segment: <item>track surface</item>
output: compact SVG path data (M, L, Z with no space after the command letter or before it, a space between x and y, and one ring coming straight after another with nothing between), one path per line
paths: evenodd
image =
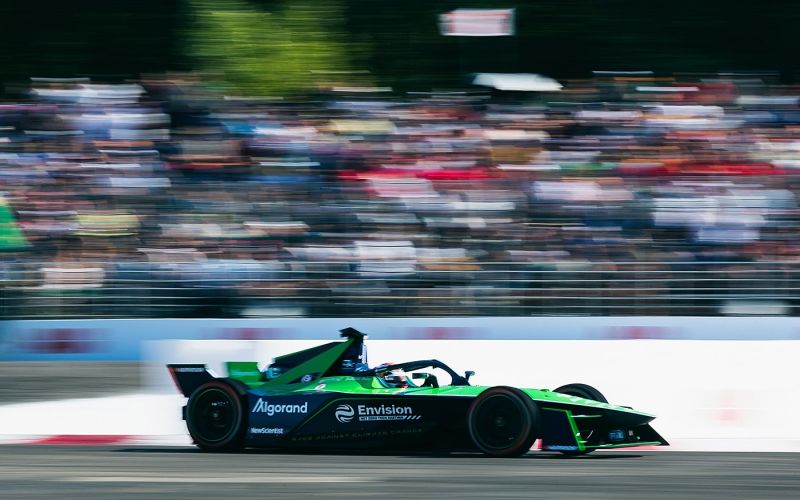
M295 455L249 452L242 454L204 454L192 448L28 446L0 446L0 498L81 498L85 499L150 497L155 498L220 498L238 496L245 498L305 498L324 497L347 498L519 498L620 499L712 498L739 499L795 498L800 488L800 454L640 452L606 452L578 458L542 453L531 454L519 459L491 459L476 455L431 456Z

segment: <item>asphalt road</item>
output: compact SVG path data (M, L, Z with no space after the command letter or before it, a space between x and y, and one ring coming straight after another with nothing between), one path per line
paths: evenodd
M80 498L84 499L163 498L284 498L381 498L404 499L446 498L647 499L685 498L698 499L749 499L796 498L800 487L800 454L641 452L604 452L575 459L547 453L533 453L518 459L490 459L479 455L421 456L320 454L316 455L274 454L253 451L241 454L205 454L190 448L32 446L0 446L0 498Z

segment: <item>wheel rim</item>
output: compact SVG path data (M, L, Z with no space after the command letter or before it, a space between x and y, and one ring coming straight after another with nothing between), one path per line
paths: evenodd
M473 424L475 438L479 441L482 446L489 449L502 450L514 444L521 438L526 426L526 420L523 407L515 400L505 395L494 395L483 400L475 410Z
M211 388L200 394L192 407L191 418L192 425L198 437L204 441L211 443L225 440L234 430L238 416L238 407L229 394L221 389Z

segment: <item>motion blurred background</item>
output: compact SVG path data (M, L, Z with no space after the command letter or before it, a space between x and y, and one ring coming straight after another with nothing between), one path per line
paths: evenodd
M7 319L217 317L636 315L795 315L798 305L800 118L796 32L800 5L789 2L672 1L668 2L539 0L535 2L304 0L171 0L124 2L3 2L0 38L0 317Z
M800 451L800 434L787 415L800 413L797 359L800 342L800 60L797 56L800 3L784 1L483 0L252 0L0 1L0 420L0 443L81 444L190 444L179 410L184 403L163 369L167 362L206 363L213 368L230 359L260 361L332 339L340 328L351 326L372 335L373 362L404 361L395 356L438 356L459 370L476 370L476 383L554 388L577 380L596 384L610 400L657 414L657 429L679 450Z

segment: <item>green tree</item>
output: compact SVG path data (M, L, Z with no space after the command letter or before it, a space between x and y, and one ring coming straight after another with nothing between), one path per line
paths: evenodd
M189 0L191 20L186 39L188 54L196 60L196 68L222 77L224 83L247 95L284 95L304 92L337 75L337 80L348 73L351 62L346 41L341 32L343 17L341 4L332 0L285 0L272 3L273 7L268 10L245 0Z

